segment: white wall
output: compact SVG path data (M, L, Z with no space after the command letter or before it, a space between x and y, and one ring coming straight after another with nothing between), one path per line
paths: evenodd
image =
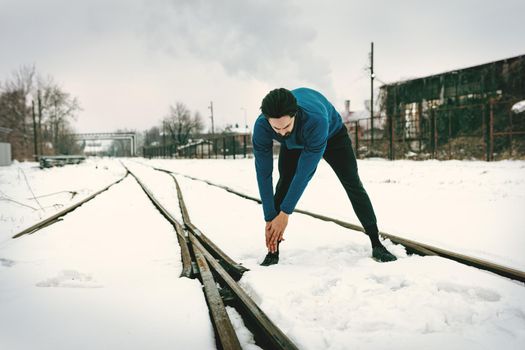
M0 143L0 166L6 166L11 164L11 144L7 143Z

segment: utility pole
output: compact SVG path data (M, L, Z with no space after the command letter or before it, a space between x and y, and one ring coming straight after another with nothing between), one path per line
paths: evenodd
M41 97L41 93L39 89L37 93L38 105L38 124L39 152L40 155L43 155L42 136L42 132L41 125L43 109L42 104Z
M210 104L211 105L207 108L209 108L211 112L211 117L210 115L212 126L212 135L214 135L214 122L213 105L213 101L211 101Z
M371 89L370 107L371 125L371 144L373 147L374 141L374 112L373 114L374 106L374 77L375 79L374 70L374 44L375 43L371 42L370 63L370 67Z
M245 130L248 130L247 117L247 112L245 107L241 107L241 110L245 111L244 112L244 126Z
M34 147L34 152L35 160L38 161L38 139L37 135L38 135L37 131L36 118L35 113L36 115L34 100L31 101L32 109L32 115L33 127Z

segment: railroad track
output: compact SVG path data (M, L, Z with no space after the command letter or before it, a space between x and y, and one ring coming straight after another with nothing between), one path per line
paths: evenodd
M248 270L231 259L191 222L179 185L175 176L176 174L207 183L247 199L260 203L259 199L243 194L228 187L204 180L153 166L155 170L167 173L172 177L177 191L183 222L179 222L169 213L135 174L126 168L127 172L122 178L74 205L30 227L16 235L13 238L32 233L57 221L63 216L121 181L128 175L133 176L137 182L163 216L174 226L181 249L183 268L180 276L199 279L203 286L203 290L210 312L210 316L216 336L217 347L221 349L240 349L240 344L224 306L233 306L243 318L246 326L253 334L257 345L265 349L298 349L293 343L264 313L236 282ZM523 272L474 258L451 252L435 247L408 240L381 232L383 236L390 239L395 243L402 244L410 251L423 255L437 255L499 274L525 283L525 276ZM295 211L322 220L333 222L344 227L360 231L364 231L359 226L336 219L302 210Z
M216 338L217 349L241 349L240 343L226 310L225 305L233 306L241 316L246 326L253 333L256 344L264 349L279 349L294 350L299 349L269 318L237 283L247 269L230 258L191 222L177 179L172 175L177 192L181 211L183 219L183 223L178 222L160 202L141 180L123 164L127 171L125 176L92 195L48 218L37 223L12 237L17 238L27 234L31 234L60 220L64 216L126 178L131 175L162 215L174 226L181 249L181 257L183 265L181 277L198 278L202 284Z
M380 231L380 234L383 238L390 239L393 243L402 245L406 248L408 253L413 253L424 256L431 255L438 256L480 269L484 270L521 282L525 282L525 272L516 269L491 262L486 260L473 257L434 246L387 233ZM217 187L243 198L254 201L261 204L261 199L242 193L231 188L208 180L198 178L181 173L155 167L147 164L139 163L145 166L148 166L158 171L164 172L172 175L179 175L196 181L200 181L212 186ZM364 229L360 226L334 218L304 210L299 209L295 209L294 212L310 216L325 221L332 222L346 228L364 233Z
M264 349L299 349L269 318L237 283L247 269L231 259L191 222L180 187L174 174L170 174L174 181L178 196L179 204L183 219L183 223L179 223L161 204L147 187L134 173L130 171L149 198L166 219L175 227L181 248L183 267L183 275L187 277L197 276L201 280L216 335L218 348L225 349L240 349L239 341L224 307L225 302L236 309L243 319L247 328L253 333L256 344ZM216 288L219 283L220 290Z

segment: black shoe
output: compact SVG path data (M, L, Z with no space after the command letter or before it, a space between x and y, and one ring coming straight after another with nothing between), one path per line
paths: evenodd
M388 262L397 260L396 256L395 256L388 251L383 245L379 245L374 247L373 248L372 255L373 259L379 262Z
M278 264L279 260L279 254L278 252L274 253L268 252L264 260L260 265L263 266L268 266L276 264Z

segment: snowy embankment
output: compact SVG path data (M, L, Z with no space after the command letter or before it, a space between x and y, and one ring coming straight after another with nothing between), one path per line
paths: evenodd
M8 167L0 167L0 243L10 238L17 233L37 222L52 215L68 206L78 202L122 177L125 173L125 169L117 162L107 159L97 159L91 158L80 164L46 169L40 169L38 163L32 162L15 163Z
M399 258L396 262L380 264L372 260L369 240L363 234L356 234L332 223L325 222L300 214L294 214L285 235L286 241L281 245L280 264L269 267L258 266L265 254L263 227L259 205L209 185L178 176L192 222L234 259L251 269L241 280L241 284L268 315L301 349L442 349L446 343L447 349L521 349L525 344L525 289L523 284L441 258L431 257L408 256L402 247L384 243Z
M182 267L178 242L173 228L157 211L131 176L67 215L64 219L33 234L14 239L7 239L0 243L0 307L2 314L0 321L0 348L17 350L26 349L169 349L182 348L209 349L215 347L213 331L199 281L179 277ZM67 172L83 184L81 188L94 188L103 180L94 178L99 174L98 168L85 166L82 171L72 167L32 173L32 184L35 190L49 189L50 183L40 189L40 176L52 181L48 175L56 174L59 182ZM156 182L167 184L170 179L167 175ZM76 188L70 183L62 184L62 189ZM112 160L110 167L119 168L119 163ZM2 191L8 191L2 184ZM123 174L122 168L116 173Z
M525 287L520 283L440 258L407 256L403 247L384 242L399 259L382 265L370 259L370 244L365 236L333 224L298 214L292 214L282 247L279 265L264 268L258 265L265 253L262 213L260 205L203 183L178 176L192 222L234 259L251 269L241 280L241 284L268 315L302 349L442 349L444 345L451 349L522 349L525 345ZM0 241L0 307L4 316L0 321L0 348L18 349L121 348L179 348L208 349L214 347L213 334L199 282L178 277L181 271L180 252L174 230L155 209L133 179L129 177L56 223L32 235ZM420 240L460 249L467 253L477 251L463 242L478 243L477 235L490 233L480 244L482 256L506 257L491 248L502 245L515 253L524 246L517 234L524 221L518 210L523 207L523 162L480 163L476 162L390 162L374 160L359 163L362 179L374 203L382 230L406 237L410 233ZM258 197L252 160L156 161L150 163L227 185ZM331 171L323 163L300 203L301 207L357 223L349 203ZM81 187L68 187L72 180L96 191L100 168L86 166L82 172L67 167L34 172L31 184L35 193L44 193L51 185L62 191ZM174 183L169 175L126 161L175 217L180 217ZM0 184L2 192L24 193L25 180L16 180L16 167L0 168L0 179L12 179ZM498 235L482 226L491 222L487 211L471 212L464 207L482 208L494 201L491 214L514 229ZM13 220L0 222L0 232L14 229L11 222L35 220L12 201L7 207ZM461 209L461 215L473 220L471 226L458 228L462 221L446 223L447 216ZM107 160L107 167L119 177L124 172L118 161ZM244 334L245 348L252 348L251 340L238 319L234 320ZM514 254L508 261L522 261L524 257Z
M525 255L522 250L525 245L524 229L525 225L525 161L505 161L489 163L478 161L390 161L378 159L358 160L360 177L372 201L381 231L473 256L525 271ZM229 160L139 160L142 162L219 183L255 197L259 197L254 168L253 159ZM326 162L321 161L317 171L296 207L333 217L359 225L350 203L338 180ZM278 178L276 162L274 168L274 185ZM295 222L292 216L289 224Z

